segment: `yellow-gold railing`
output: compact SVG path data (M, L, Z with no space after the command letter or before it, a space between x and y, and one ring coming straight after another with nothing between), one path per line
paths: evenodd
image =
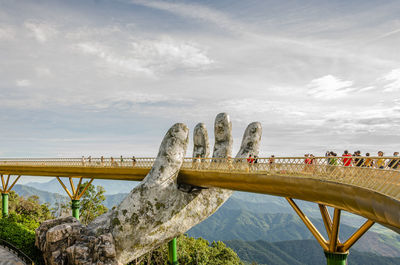
M302 178L310 178L352 185L372 190L396 199L400 199L400 173L397 169L397 163L399 163L398 169L400 169L400 157L313 157L309 158L305 157L272 157L252 159L248 158L237 159L235 158L185 158L181 169L197 171L210 171L268 175L278 175ZM117 158L27 158L0 159L0 166L14 166L33 167L37 166L44 167L89 167L128 168L151 168L156 158L148 158L119 157Z

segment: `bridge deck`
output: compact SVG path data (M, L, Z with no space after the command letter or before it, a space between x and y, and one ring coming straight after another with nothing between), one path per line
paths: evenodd
M382 169L364 166L345 167L340 159L336 160L337 164L331 165L327 157L313 159L313 164L304 164L304 158L276 158L272 161L268 158L259 158L256 164L250 164L244 159L198 159L186 158L179 173L178 180L183 183L205 187L215 187L287 197L320 203L351 212L384 225L398 232L400 231L400 172L390 168ZM139 181L146 176L154 162L154 158L136 158L135 160L123 158L123 160L99 159L93 159L84 161L80 159L14 159L0 160L0 174L40 176L81 177L104 179ZM384 158L383 164L388 165L396 158ZM381 158L367 158L377 161Z
M9 251L5 248L1 246L0 247L0 265L24 265L25 263L17 256L13 253Z

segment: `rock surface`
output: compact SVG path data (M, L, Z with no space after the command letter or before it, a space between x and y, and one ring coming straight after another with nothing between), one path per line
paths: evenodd
M74 219L68 218L54 220L43 223L36 232L36 244L43 251L47 264L126 264L188 230L215 212L231 195L232 191L215 188L203 189L198 189L188 193L178 189L177 176L185 155L188 143L189 130L185 125L178 123L171 127L162 141L158 155L152 169L141 183L131 191L129 195L113 210L99 217L85 228ZM217 115L215 122L215 143L213 157L218 158L230 157L232 152L232 125L229 117L225 112ZM251 154L258 154L262 130L260 123L252 123L246 128L240 150L236 157L244 158ZM193 156L207 157L209 153L208 135L204 124L197 124L194 137L195 144Z
M40 227L36 230L36 237L35 244L43 253L44 259L47 265L73 264L86 265L96 264L111 265L118 265L113 237L110 233L98 236L91 235L86 227L79 223L79 221L73 217L67 217L65 218L60 218L43 222Z
M204 123L198 123L195 127L193 133L193 140L194 144L193 155L194 158L205 158L209 157L210 151L208 133L206 127Z

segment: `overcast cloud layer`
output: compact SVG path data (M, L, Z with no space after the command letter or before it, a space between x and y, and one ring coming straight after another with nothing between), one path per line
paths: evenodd
M155 1L151 0L115 1L8 1L0 0L0 157L44 157L117 156L122 155L155 156L162 138L169 127L176 122L184 122L192 129L197 122L206 122L212 136L213 119L218 112L227 112L231 115L237 151L245 126L252 121L260 121L264 128L262 155L302 155L307 152L322 156L328 148L340 153L345 149L375 153L379 149L389 153L400 149L400 51L400 4L396 1L268 1L262 0L240 1Z

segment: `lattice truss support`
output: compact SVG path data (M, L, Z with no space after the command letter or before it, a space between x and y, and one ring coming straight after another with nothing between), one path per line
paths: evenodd
M329 240L325 239L305 214L301 210L292 198L286 198L289 203L296 212L307 227L316 239L326 253L348 253L349 249L364 235L375 222L370 220L368 220L344 242L339 241L339 234L340 220L341 210L336 208L334 210L333 220L331 217L326 206L319 203L319 207L324 224Z
M95 178L91 178L90 180L83 189L82 192L79 193L80 188L82 184L83 177L76 177L74 178L79 178L79 181L77 186L75 187L73 180L73 177L68 177L71 188L71 192L59 177L57 177L57 179L72 201L73 200L80 200L80 199L84 194L93 181L94 179Z
M10 174L8 175L6 181L3 174L1 174L1 178L2 186L0 189L0 192L4 194L8 194L12 189L17 182L21 176L20 175L14 180L10 186L8 186L10 182L11 178L11 176Z

